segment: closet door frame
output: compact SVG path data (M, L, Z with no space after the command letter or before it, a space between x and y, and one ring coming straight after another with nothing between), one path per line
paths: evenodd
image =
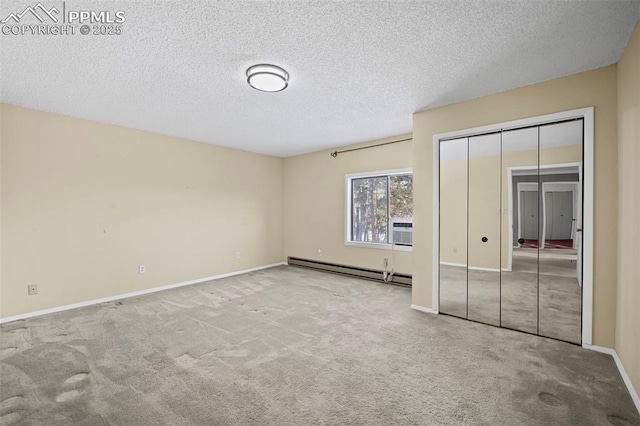
M594 206L594 107L589 107L544 115L444 133L433 135L433 239L432 312L437 314L439 310L439 254L440 246L439 225L440 219L439 214L440 184L439 180L440 170L440 141L446 139L463 138L485 133L497 132L524 127L547 124L574 119L583 119L584 132L583 139L583 163L582 167L583 187L583 212L582 259L582 346L592 346L593 318L593 266L594 218L593 214Z

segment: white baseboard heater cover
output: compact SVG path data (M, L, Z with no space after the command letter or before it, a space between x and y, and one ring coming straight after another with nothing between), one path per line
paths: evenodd
M287 257L287 263L291 266L296 266L345 275L381 282L386 282L382 280L383 270L377 270L350 266L299 258L295 257ZM412 275L400 273L395 273L392 278L389 284L411 287L412 283Z

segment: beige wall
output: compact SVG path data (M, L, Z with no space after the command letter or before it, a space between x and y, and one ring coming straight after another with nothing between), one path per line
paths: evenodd
M616 65L553 80L415 114L413 131L414 213L413 304L432 307L432 262L424 260L433 258L432 243L433 149L432 136L436 134L591 106L595 106L595 218L594 313L594 344L609 347L614 346L616 290L616 284L617 182L617 120Z
M368 268L383 269L383 258L389 258L389 268L393 267L398 272L411 273L411 253L371 248L345 246L345 175L353 173L405 168L411 168L412 142L407 141L375 148L340 154L335 158L330 156L330 150L286 158L284 162L284 256L291 256ZM369 144L408 138L412 135L405 135L393 138L370 142ZM323 251L322 257L317 255L318 248Z
M640 212L640 173L638 169L640 164L640 23L633 34L618 65L618 156L619 198L618 219L619 223L618 238L618 285L615 347L636 389L640 393L640 223L638 219Z
M492 156L472 157L469 161L469 199L467 203L467 160L459 159L440 162L440 214L440 262L467 264L467 252L470 267L507 268L511 241L509 237L509 210L513 209L509 202L508 179L508 168L522 166L537 166L540 153L540 165L582 162L582 145L565 145L537 150L503 152L502 156ZM500 230L500 219L496 214L502 200L502 230ZM502 235L502 260L495 255L501 251L497 242ZM481 236L487 236L489 241L485 244L481 240ZM502 171L502 187L499 181L500 168ZM467 204L469 208L469 219L467 219ZM467 228L470 232L467 237Z
M2 273L1 316L8 316L241 270L282 261L282 159L260 155L6 105L1 105L2 156L1 160L2 230ZM38 296L27 296L27 284L38 283ZM145 264L148 272L138 275L138 264ZM241 259L235 260L235 251L241 251Z

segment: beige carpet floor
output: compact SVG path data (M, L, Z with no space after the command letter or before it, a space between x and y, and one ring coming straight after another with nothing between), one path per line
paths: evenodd
M640 418L611 357L566 343L440 315L430 315L410 309L411 289L291 267L277 268L105 304L5 324L0 327L0 425L438 425L561 425L640 424Z

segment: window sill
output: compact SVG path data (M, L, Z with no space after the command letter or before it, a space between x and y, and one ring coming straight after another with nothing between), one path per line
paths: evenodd
M395 245L386 243L380 243L360 242L346 241L344 245L348 246L366 248L370 248L386 250L393 251L412 252L412 246L399 245Z

